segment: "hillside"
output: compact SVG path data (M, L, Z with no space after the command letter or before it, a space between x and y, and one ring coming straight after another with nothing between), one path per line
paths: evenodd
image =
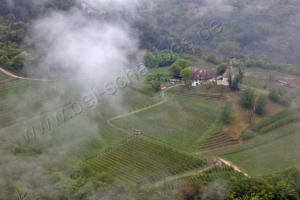
M216 0L65 0L0 0L0 200L162 200L300 200L300 130L300 72L299 19L300 3L295 0Z

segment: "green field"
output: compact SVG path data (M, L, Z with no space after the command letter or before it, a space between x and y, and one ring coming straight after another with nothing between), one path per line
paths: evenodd
M288 125L282 128L283 129L276 130L267 134L259 136L251 140L245 142L241 145L237 147L218 153L223 157L231 161L235 164L239 166L251 175L261 175L299 165L300 163L300 148L299 144L300 140L300 127L299 123L293 123L295 124Z
M0 81L9 79L10 77L7 75L1 72L0 73Z
M180 149L188 151L193 151L198 149L193 144L212 126L213 126L220 112L220 108L223 104L223 102L218 100L206 99L194 97L189 97L176 95L168 97L168 101L165 103L149 110L144 111L128 117L111 121L115 124L130 131L134 131L136 129L142 130L146 136L152 137L162 141Z

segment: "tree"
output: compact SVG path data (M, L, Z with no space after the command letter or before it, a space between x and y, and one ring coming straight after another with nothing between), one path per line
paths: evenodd
M183 80L185 84L185 86L190 87L192 82L192 72L190 68L186 68L184 69L180 72L180 76L181 75Z
M157 66L158 64L156 57L150 52L149 53L148 52L144 58L144 60L146 67L151 68L153 68Z
M278 103L285 106L290 106L291 102L291 98L287 92L287 91L281 88L275 89L276 88L272 88L269 94L269 98L274 102Z
M172 53L168 51L160 51L157 56L158 66L160 67L169 66L173 64L177 59L177 55Z
M239 84L242 83L244 75L243 74L243 70L242 72L241 68L239 68L239 72L237 76L236 75L232 81L232 79L230 76L229 81L229 87L232 88L230 89L234 91L239 90Z
M170 72L175 76L179 76L182 69L182 67L175 63L171 65L169 69Z
M242 92L240 96L240 102L241 106L247 109L253 109L253 108L255 101L255 90L248 88Z
M230 76L229 82L229 86L231 90L235 91L239 89L239 86L238 88L240 80L238 76L236 77L234 77L233 81L231 77Z
M258 99L256 104L256 108L255 112L259 115L262 115L266 113L267 97L265 95L261 95Z
M218 64L219 62L217 58L214 54L212 54L208 55L205 59L206 61L211 63L214 64Z
M175 64L178 64L181 68L182 66L182 70L183 69L192 65L193 64L189 61L182 58L177 60L176 59Z
M223 75L227 68L227 64L225 63L220 63L222 64L218 65L216 74L217 76L222 75Z
M156 93L160 91L161 90L160 86L161 88L161 84L158 80L157 82L155 82L152 86L154 93Z

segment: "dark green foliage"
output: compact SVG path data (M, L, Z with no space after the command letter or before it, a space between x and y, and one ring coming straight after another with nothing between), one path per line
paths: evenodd
M172 64L176 61L177 57L177 55L172 53L172 52L166 50L164 51L156 51L156 53L154 54L150 52L146 54L146 55L144 58L145 65L149 68L160 67L170 66Z
M283 111L265 120L254 126L253 127L252 129L260 133L266 133L270 131L280 127L286 124L291 122L300 120L300 109L298 108L292 110L290 109Z
M261 95L258 99L256 104L256 108L255 110L256 114L260 115L264 115L266 113L267 97L265 95Z
M254 130L258 131L264 127L265 127L279 120L298 113L300 112L300 110L298 107L297 109L289 110L291 109L285 110L263 121L256 125L255 124Z
M175 63L171 65L169 69L169 70L173 76L174 75L179 76L182 69L180 65L179 67L179 65Z
M146 81L147 83L151 83L153 81L162 81L167 82L171 79L169 78L172 78L172 75L165 73L161 73L156 74L151 74L146 77Z
M147 95L152 96L153 96L153 91L152 86L150 86L146 85L148 86L143 86L140 90L141 92Z
M300 113L296 113L296 114L291 115L274 122L260 129L260 133L266 133L270 131L280 127L287 124L288 123L300 120Z
M151 68L157 67L158 65L158 61L154 55L150 52L148 53L147 53L144 59L144 60L146 67Z
M229 85L230 89L234 91L239 89L239 84L240 80L238 76L237 76L232 80L231 76L229 79Z
M253 60L247 60L245 64L246 67L251 68L251 67L264 68L264 67L266 64L267 63L263 60L255 60L251 59Z
M204 58L205 60L205 61L209 62L213 64L218 64L219 62L215 54L211 54Z
M179 59L178 58L174 64L177 64L183 69L187 67L189 67L193 64L191 62L182 58Z
M155 93L156 93L160 91L161 90L160 85L161 87L161 83L159 82L155 82L152 86L154 94Z
M206 89L211 89L216 87L217 86L216 82L214 82L210 81L205 84Z
M192 72L190 68L184 68L180 73L181 76L183 81L184 81L186 87L190 87L192 82Z
M254 178L246 177L232 170L227 169L227 171L223 170L218 167L216 167L201 174L197 177L189 177L186 184L183 184L182 191L184 199L189 200L197 199L198 200L216 199L237 200L263 200L284 199L299 200L300 190L299 186L300 176L300 172L298 169L294 168L281 172ZM222 182L219 178L218 182L216 179L221 177L223 180L227 180L226 182ZM216 184L209 185L212 181Z
M291 103L291 98L286 90L282 88L275 88L271 89L271 90L269 94L269 98L273 101L280 104L285 106L289 106Z
M255 90L248 88L246 89L245 90L241 92L240 97L240 105L245 108L248 109L252 109L254 105L255 101Z
M182 58L178 59L177 58L176 62L175 62L170 66L169 70L173 75L178 76L180 75L181 71L187 67L191 66L192 64L191 62Z
M299 185L300 177L300 172L297 168L293 168L282 172L272 174L257 178L232 178L228 183L231 187L231 188L234 193L234 198L227 198L230 199L250 199L249 197L253 197L252 199L262 199L266 200L279 199L292 199L294 200L299 199L300 195Z
M256 135L256 133L255 132L251 130L248 130L244 132L242 138L244 141L255 137Z
M177 55L171 52L167 51L163 51L159 52L156 56L159 68L160 67L162 67L169 66L174 63L177 59Z
M239 72L233 79L232 81L232 77L229 77L229 85L230 89L234 91L239 90L239 84L242 83L244 76L244 72L240 69L242 68L239 68Z
M25 51L21 50L19 46L22 42L25 36L25 33L27 29L28 24L23 22L17 22L10 24L6 25L6 24L1 25L1 22L0 25L0 65L2 65L13 71L18 71L22 70L24 63L24 59L26 58L26 54Z
M223 75L227 68L228 64L226 63L222 63L219 65L218 66L216 74L217 76L222 75Z

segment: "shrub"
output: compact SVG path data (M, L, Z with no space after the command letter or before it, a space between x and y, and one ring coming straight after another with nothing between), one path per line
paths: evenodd
M153 96L153 91L152 87L147 85L148 86L144 86L140 89L140 93L141 92L145 94L151 96Z
M269 97L272 101L280 104L284 106L289 106L291 102L291 97L288 95L287 91L282 88L276 89L272 88L269 94Z
M266 113L267 97L265 95L261 95L258 99L256 104L256 108L255 110L256 114L260 115L264 115Z
M255 99L255 90L248 88L246 90L241 93L240 98L240 102L241 106L248 109L252 109L254 105Z
M191 86L192 82L192 72L190 68L186 68L182 70L180 74L182 77L182 79L187 87Z
M150 52L149 53L148 52L144 58L144 60L146 67L150 68L154 68L154 67L158 66L158 62L156 57Z
M205 85L206 88L209 89L216 87L216 82L210 81L208 81Z
M160 67L169 66L173 64L177 59L177 55L172 53L168 51L161 51L161 53L160 51L156 57L157 57L158 66Z
M161 90L160 86L161 88L161 83L159 82L155 82L152 86L154 94L155 93L156 93L160 91Z
M244 133L242 137L242 139L245 140L243 141L248 140L255 137L257 135L254 131L250 130L248 130L245 132Z
M192 65L193 64L189 61L182 58L181 59L177 59L175 62L175 64L177 64L183 69Z
M182 67L175 63L174 63L170 66L169 70L172 74L177 76L181 74L180 73L182 69Z
M280 127L290 122L291 122L295 121L300 120L300 114L298 113L287 117L274 122L275 123L270 124L267 126L263 127L260 131L260 133L266 133L270 131Z
M223 75L227 68L227 64L226 63L222 63L219 65L218 66L216 74L217 73L216 75L218 76L219 75Z
M245 63L246 67L250 68L251 67L264 68L266 64L267 63L263 60L256 60L250 59L252 60L249 60Z
M217 58L214 54L212 54L208 55L205 59L205 61L215 64L218 64L219 62Z

